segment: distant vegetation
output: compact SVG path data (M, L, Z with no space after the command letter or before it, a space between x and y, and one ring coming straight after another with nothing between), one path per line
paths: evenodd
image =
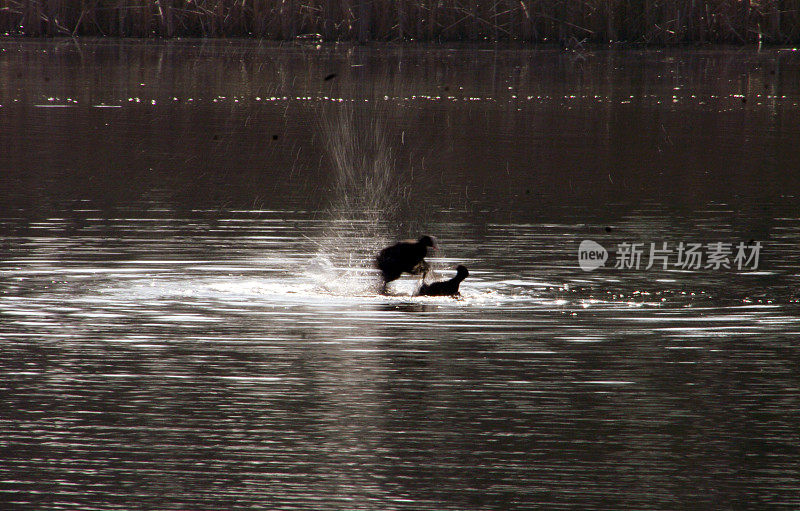
M275 40L292 40L299 36L311 39L361 41L507 41L558 42L565 44L617 41L659 44L692 42L737 43L761 42L783 44L800 42L800 0L0 0L0 34L36 36L217 37L257 37Z

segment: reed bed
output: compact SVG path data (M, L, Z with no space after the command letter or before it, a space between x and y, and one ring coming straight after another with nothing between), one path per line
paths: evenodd
M204 37L256 37L274 40L345 41L521 41L578 44L584 42L622 42L664 44L687 43L763 43L788 44L800 42L800 0L0 0L0 34L38 36Z

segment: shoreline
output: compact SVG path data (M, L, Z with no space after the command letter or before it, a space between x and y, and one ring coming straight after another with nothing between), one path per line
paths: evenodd
M113 5L84 6L75 0L22 1L8 0L0 11L0 36L21 37L217 38L239 38L289 42L301 39L307 42L381 42L446 44L515 42L523 44L556 44L567 47L585 44L614 44L667 46L689 44L753 44L790 45L800 43L800 0L729 0L712 5L694 0L672 0L632 2L625 0L585 0L574 2L551 0L509 0L485 3L444 0L429 5L420 0L310 0L302 5L292 0L197 0L123 0Z

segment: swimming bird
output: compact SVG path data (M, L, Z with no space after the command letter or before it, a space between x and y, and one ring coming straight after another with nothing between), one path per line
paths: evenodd
M458 265L456 268L457 271L456 276L451 279L428 284L423 284L418 291L416 295L423 296L451 296L459 295L459 286L462 281L470 275L466 267L462 265Z
M430 267L424 260L429 246L435 250L437 245L432 237L425 235L416 241L410 240L402 241L380 251L376 258L377 268L381 271L383 280L382 291L385 295L388 283L399 278L403 272L417 275L426 273Z

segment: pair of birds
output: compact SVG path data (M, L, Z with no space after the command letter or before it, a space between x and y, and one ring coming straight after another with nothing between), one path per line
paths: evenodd
M382 292L386 294L388 283L399 278L404 272L416 275L423 274L423 279L431 267L424 259L430 246L435 251L437 245L431 236L423 236L416 241L403 241L381 250L376 259L377 267L381 271L383 280ZM467 268L459 264L456 269L457 273L455 277L448 280L427 284L423 283L416 294L422 296L440 296L459 295L459 284L469 275Z

